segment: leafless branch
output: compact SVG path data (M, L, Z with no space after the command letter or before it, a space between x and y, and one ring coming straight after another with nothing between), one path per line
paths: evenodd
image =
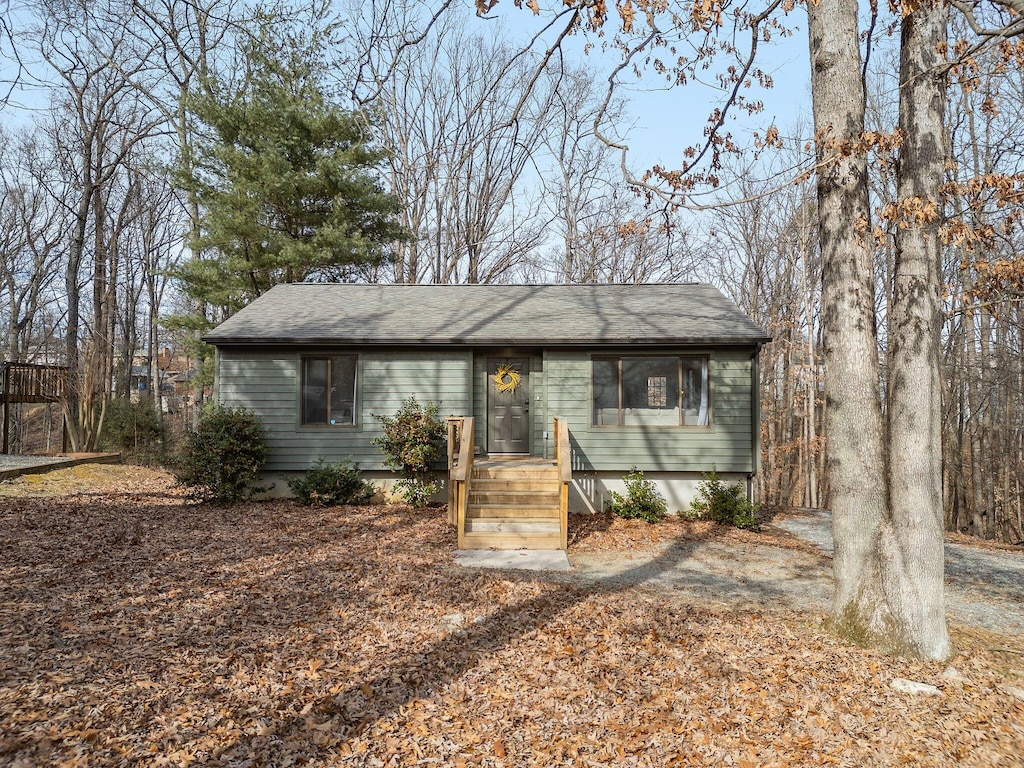
M366 68L370 66L369 57L376 48L376 33L372 34L369 43L365 48L363 58L359 65L352 87L351 96L355 103L364 106L377 100L380 96L385 83L393 76L396 69L405 50L423 42L455 1L456 0L446 0L432 15L419 33L409 37L403 37L397 48L391 56L391 60L384 74L376 77L377 86L370 94L360 96L357 92L358 85L364 82L363 74ZM385 10L381 17L386 18L387 14ZM376 2L370 4L375 7Z
M732 89L708 131L706 140L690 162L684 164L678 173L683 177L695 171L714 148L718 135L731 109L737 102L737 97L755 62L760 36L760 27L781 4L781 0L773 0L761 13L750 18L750 49L739 73L735 76ZM603 110L595 119L594 126L595 136L621 153L621 167L628 184L673 205L693 210L705 210L719 207L718 203L707 205L694 205L685 203L688 196L674 190L666 192L663 188L636 178L629 169L627 161L629 146L623 143L613 141L600 130L600 123L603 119ZM645 38L628 52L623 61L609 76L605 105L609 103L614 90L617 86L619 74L632 63L633 59L650 45L663 33L652 24L651 31Z

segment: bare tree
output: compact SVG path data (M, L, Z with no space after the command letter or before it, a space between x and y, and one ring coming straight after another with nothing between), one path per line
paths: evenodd
M710 280L718 284L757 323L767 330L773 340L761 351L762 466L757 480L759 501L772 506L819 506L827 478L823 470L824 453L821 438L823 368L818 351L820 344L820 262L817 245L817 216L813 185L807 180L777 191L759 178L771 174L769 169L726 163L729 195L724 197L722 207L707 219L704 266ZM791 166L793 149L780 155L780 160ZM798 137L803 131L798 124L791 132Z
M123 22L127 8L117 0L111 0L102 5L80 2L47 2L40 3L38 23L29 32L55 81L49 130L64 180L63 188L50 192L65 208L70 220L68 255L64 271L67 308L65 327L65 356L72 384L67 404L70 442L78 451L92 448L98 439L109 384L110 334L112 311L108 231L110 207L107 193L133 151L162 125L162 117L133 86L131 78L149 67L148 51L134 48L127 37ZM91 251L92 263L88 279L92 286L93 314L86 368L82 367L82 270Z
M41 312L48 306L57 305L54 291L63 241L63 220L60 210L47 195L46 188L52 170L48 147L30 134L10 135L0 130L0 306L6 306L6 315L0 322L5 331L4 354L6 359L24 362L36 362L41 351L38 324Z
M594 135L596 121L612 123L621 118L620 105L605 105L595 84L593 70L563 67L557 73L558 82L553 92L556 103L551 115L552 127L544 140L551 169L543 174L546 203L551 210L552 222L551 231L559 233L560 244L547 260L548 275L558 282L622 282L671 281L681 279L692 272L694 255L678 212L665 208L657 211L624 183L615 152Z
M944 280L950 286L944 347L946 394L943 411L945 527L1011 542L1024 541L1024 477L1022 471L1020 305L1024 292L1024 263L1019 256L1022 246L1020 230L1011 222L1016 207L983 180L1010 179L1021 172L1018 148L1024 139L1021 108L1024 80L1020 67L1009 66L1005 55L1014 48L1008 43L970 55L952 70L951 107L948 115L949 151L955 162L946 164L954 221L966 222L967 228L947 245ZM951 30L958 40L968 36L970 23L958 14L952 19Z
M541 88L525 89L533 65L516 50L492 39L466 32L454 18L422 21L427 29L420 45L408 47L410 20L400 12L390 28L380 19L367 18L362 26L367 36L358 46L381 45L373 55L357 58L368 105L381 117L384 144L391 150L388 173L391 189L406 202L402 222L414 238L397 246L394 280L409 282L497 282L510 280L518 266L531 258L542 241L545 222L539 200L531 199L534 167L551 124L557 82L548 77Z

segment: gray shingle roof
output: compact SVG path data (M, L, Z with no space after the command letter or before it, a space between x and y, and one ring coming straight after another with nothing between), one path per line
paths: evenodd
M421 285L311 284L278 285L204 336L212 344L411 344L533 346L542 345L688 344L758 344L770 338L718 290L709 284Z

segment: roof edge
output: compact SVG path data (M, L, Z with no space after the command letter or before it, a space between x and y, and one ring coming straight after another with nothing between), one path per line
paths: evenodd
M702 338L663 338L653 339L619 338L591 340L567 339L480 339L468 340L455 338L451 339L398 338L386 340L373 339L326 337L301 338L293 337L225 337L201 336L202 340L215 346L366 346L381 347L414 346L447 347L455 346L468 348L483 347L545 347L549 346L568 347L618 346L626 345L652 347L675 346L756 346L771 342L771 336L764 335L741 338L730 337Z

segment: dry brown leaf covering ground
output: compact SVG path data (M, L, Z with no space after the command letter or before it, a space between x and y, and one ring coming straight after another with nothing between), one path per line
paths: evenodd
M1024 552L1024 542L1016 544L1010 544L998 541L980 539L976 537L956 532L946 532L945 537L947 542L962 544L967 546L978 547L989 551L1000 552L1009 552L1020 553Z
M821 550L814 545L766 522L758 532L723 526L705 520L692 520L673 514L654 525L642 521L619 518L608 512L597 514L571 514L569 522L569 546L572 551L653 550L663 545L682 540L698 542L712 540L734 544L738 547L765 544L802 551L815 555L821 555Z
M1002 687L1024 687L1024 656L987 649L1024 650L1015 640L976 633L956 635L963 652L953 663L963 680L942 678L946 665L900 661L838 643L821 631L817 616L720 610L639 589L603 589L529 573L461 570L452 565L453 537L440 510L416 512L400 507L305 509L286 501L226 508L188 505L162 475L140 471L100 490L62 498L3 498L0 507L0 765L412 766L615 766L1024 765L1024 705ZM897 676L939 685L944 695L918 698L888 687ZM579 547L615 545L612 522L579 542ZM685 526L653 531L627 526L635 539L689 531Z

